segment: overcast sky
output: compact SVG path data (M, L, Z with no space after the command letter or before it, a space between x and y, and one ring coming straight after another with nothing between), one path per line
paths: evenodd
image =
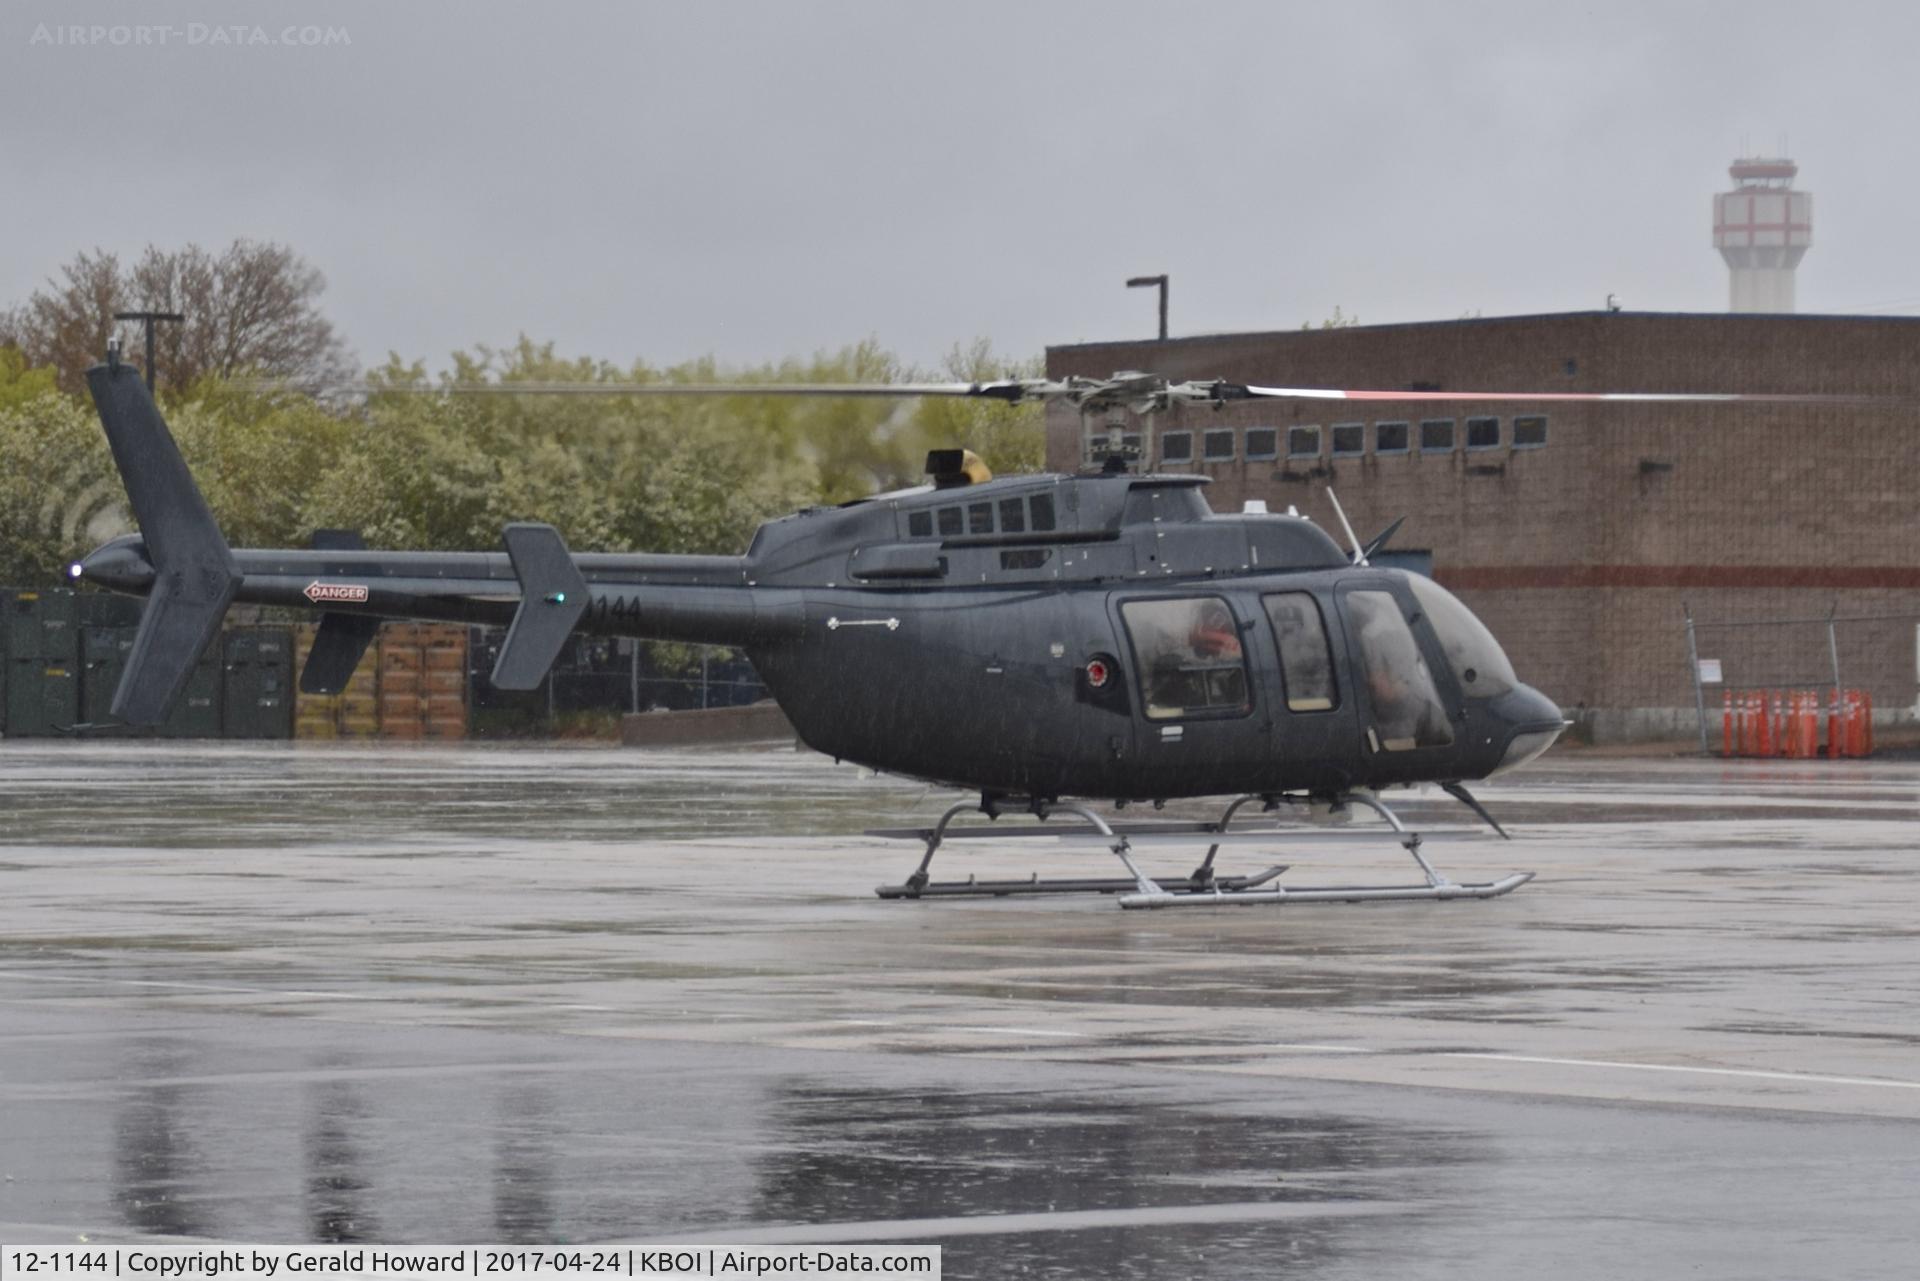
M922 363L979 334L1022 356L1054 343L1152 335L1152 291L1123 289L1127 275L1171 272L1174 334L1293 327L1340 309L1369 323L1595 308L1613 291L1632 309L1724 310L1727 274L1710 242L1711 200L1735 154L1790 151L1815 198L1814 243L1798 274L1801 311L1920 312L1919 5L1904 3L1318 3L527 3L8 3L0 27L0 108L9 180L0 191L0 305L18 301L79 249L285 241L326 273L325 309L368 363L393 350L440 367L450 349L531 334L574 354L665 363L710 353L737 365L873 338ZM261 47L215 33L235 22L293 44ZM334 42L304 47L292 25L334 29Z

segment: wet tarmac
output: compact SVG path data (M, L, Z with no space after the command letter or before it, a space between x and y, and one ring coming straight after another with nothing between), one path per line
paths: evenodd
M1461 881L1533 869L1536 882L1497 901L1125 914L1107 898L879 902L870 889L910 871L918 851L856 834L938 814L951 796L780 749L662 754L590 749L423 749L0 744L0 1239L312 1241L912 1241L944 1244L947 1277L1909 1276L1920 1253L1920 828L1920 765L1597 761L1563 753L1481 795L1518 839L1433 844L1428 851ZM941 851L935 872L1109 874L1103 851L966 841ZM1407 881L1399 847L1315 846L1286 844L1287 882ZM1459 808L1408 795L1410 816L1457 826ZM1184 873L1197 851L1154 854L1155 870ZM1266 861L1229 847L1223 871Z

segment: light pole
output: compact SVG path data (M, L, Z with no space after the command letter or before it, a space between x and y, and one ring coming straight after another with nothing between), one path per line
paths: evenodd
M155 384L155 324L160 321L184 322L184 315L180 313L152 311L129 311L115 313L114 320L119 321L143 321L145 331L145 380L149 394L153 392Z
M1128 288L1154 286L1158 288L1159 339L1164 342L1168 336L1168 306L1169 276L1165 274L1141 276L1128 279L1126 283Z

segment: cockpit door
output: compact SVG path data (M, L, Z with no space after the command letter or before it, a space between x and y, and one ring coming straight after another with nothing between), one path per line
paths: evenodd
M1394 762L1413 764L1452 747L1458 729L1434 675L1441 656L1431 644L1431 628L1425 625L1416 602L1404 588L1383 580L1342 586L1338 596L1353 666L1353 679L1363 752L1371 763L1370 774L1393 773Z
M1259 598L1270 656L1261 666L1267 689L1272 752L1278 786L1284 790L1341 791L1353 784L1354 742L1358 720L1352 689L1351 666L1332 599L1304 589L1266 593Z

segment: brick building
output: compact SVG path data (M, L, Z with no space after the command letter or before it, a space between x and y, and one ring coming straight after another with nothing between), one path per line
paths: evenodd
M1265 402L1173 410L1123 429L1143 433L1156 470L1210 474L1209 502L1220 512L1259 498L1280 512L1291 505L1340 534L1324 490L1332 485L1363 539L1406 515L1393 546L1430 553L1434 577L1459 593L1504 642L1520 672L1603 739L1692 729L1696 722L1684 614L1697 619L1699 655L1720 660L1729 686L1818 685L1832 681L1828 614L1844 684L1870 689L1880 710L1915 708L1920 551L1920 319L1790 315L1655 314L1599 312L1061 346L1047 350L1048 376L1146 370L1170 377L1299 386L1422 390L1808 392L1910 397L1899 405ZM1109 426L1056 406L1048 418L1048 465L1060 471L1083 465L1086 431L1104 436ZM1720 692L1706 690L1717 734ZM1771 620L1823 621L1733 627Z

